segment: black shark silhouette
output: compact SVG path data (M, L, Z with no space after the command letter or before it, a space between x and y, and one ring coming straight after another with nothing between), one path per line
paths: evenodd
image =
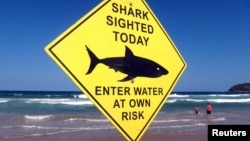
M162 76L160 75L164 75L168 74L168 71L160 65L153 61L148 59L136 56L133 53L127 46L125 46L126 48L125 53L125 57L114 57L110 58L100 59L86 46L87 51L90 57L91 61L89 69L86 74L86 75L91 73L93 71L97 64L102 63L109 67L109 68L113 69L117 72L118 71L128 75L127 76L121 80L117 80L122 82L132 80L137 77L145 77L154 78Z

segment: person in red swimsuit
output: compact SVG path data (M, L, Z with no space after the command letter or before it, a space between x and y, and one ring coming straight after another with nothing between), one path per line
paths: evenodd
M206 108L208 116L209 115L212 113L212 106L208 101Z

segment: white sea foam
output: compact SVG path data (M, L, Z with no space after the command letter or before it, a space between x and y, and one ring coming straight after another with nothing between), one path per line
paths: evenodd
M33 115L35 116L31 115L33 116L29 115L25 115L25 119L32 120L40 120L49 119L49 118L53 116L51 115Z
M80 118L72 118L65 120L66 121L86 121L86 119Z
M168 97L174 98L178 98L189 97L189 95L180 95L173 93L175 94L172 94Z
M110 122L106 119L86 119L87 121L94 122Z
M4 100L0 100L0 103L6 103L10 100L8 100L2 99Z
M249 103L250 102L250 98L246 98L242 99L209 99L208 101L214 102L217 103Z
M25 103L34 103L49 104L57 104L72 105L92 105L94 104L90 101L79 100L73 99L30 99L25 101L27 102Z
M215 99L217 98L205 99L200 99L196 98L198 99L190 98L178 98L174 99L169 99L165 102L169 103L173 103L182 101L193 102L206 102L210 101L208 102L221 103L250 103L250 98L234 98L236 99L229 98L219 98Z
M20 125L19 126L17 125L13 126L4 126L0 127L0 128L4 129L8 129L6 128L11 129L19 129L17 128L22 129L43 129L56 130L60 128L56 127L47 127L43 126L31 125L22 125L24 126Z
M39 103L48 104L57 104L72 105L92 105L94 104L90 101L67 101L59 102L61 101L57 102L55 101L53 102L41 102Z
M16 96L22 96L24 94L18 93L16 93L12 95Z
M187 122L194 121L194 119L170 119L168 120L156 120L152 122L155 123L164 123L177 122Z
M246 97L250 96L250 94L211 94L207 96L216 97Z
M207 124L205 123L195 123L197 124L193 124L181 125L177 125L163 126L154 126L156 127L153 126L148 129L161 129L176 128L190 127L201 126L207 126Z
M74 95L74 99L75 98L88 99L86 95L82 94L78 95Z
M208 100L195 99L180 99L180 101L185 101L198 102L203 102Z
M178 100L175 99L167 99L165 103L174 103Z
M110 122L106 119L92 119L78 118L71 118L65 121L79 121L92 122Z
M46 129L57 130L53 132L54 131L49 131L45 133L26 134L26 135L9 136L2 136L3 138L8 139L13 139L18 138L18 139L26 137L39 136L50 135L54 135L58 134L74 132L84 131L101 130L105 130L114 129L114 127L112 126L108 126L92 127L86 127L78 128L80 127L75 128L63 127L58 128L56 127L51 127L35 126L22 126L18 127L18 128L27 128L31 129L35 128L36 130L38 129ZM10 127L13 128L17 128L17 127ZM36 131L38 132L40 130Z
M225 121L227 119L223 117L221 118L215 118L211 120L213 121Z

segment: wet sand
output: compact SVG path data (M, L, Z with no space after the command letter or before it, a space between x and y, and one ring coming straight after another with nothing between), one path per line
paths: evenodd
M94 136L83 136L79 135L75 136L70 135L66 135L67 133L64 135L51 135L35 136L31 136L15 138L0 138L1 141L57 141L55 140L60 141L126 141L126 139L121 135L107 136L98 136L100 135ZM193 133L195 134L177 134L173 135L159 134L146 134L142 137L140 141L207 141L207 135L205 134L197 134Z

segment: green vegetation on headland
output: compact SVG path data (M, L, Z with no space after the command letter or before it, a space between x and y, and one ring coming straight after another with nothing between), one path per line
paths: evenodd
M250 83L240 83L242 84L237 84L233 86L228 90L231 92L247 92L245 91L249 92L250 90Z

